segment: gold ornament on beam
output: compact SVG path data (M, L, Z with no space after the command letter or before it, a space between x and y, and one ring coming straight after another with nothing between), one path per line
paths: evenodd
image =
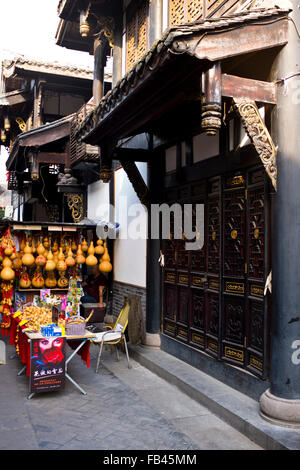
M26 130L26 124L22 118L21 117L17 117L15 120L19 127L21 131L21 132L25 132Z
M67 195L67 200L68 206L72 213L72 217L75 223L77 223L81 221L83 217L83 196L79 194L75 194L71 193Z

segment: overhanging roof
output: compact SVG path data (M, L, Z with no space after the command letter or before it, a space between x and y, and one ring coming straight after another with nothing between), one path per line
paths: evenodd
M18 135L14 143L8 159L6 165L7 170L11 170L14 163L19 153L20 147L38 147L61 139L66 137L70 135L71 126L71 122L75 115L73 114L66 117L48 124L39 127L29 131L24 132Z
M33 73L54 75L73 78L76 79L93 80L93 70L81 67L69 65L63 65L57 62L42 62L32 59L22 57L18 57L11 60L4 60L2 63L2 71L4 78L9 78L15 75L21 75L28 72Z
M128 136L134 127L138 128L141 118L145 119L145 113L144 105L148 101L147 105L154 107L157 102L154 98L154 93L159 94L165 85L164 79L169 80L167 86L171 86L174 70L183 69L181 73L186 74L183 60L188 58L207 68L209 63L248 53L285 45L287 41L287 29L289 9L282 9L273 8L252 10L215 19L209 19L170 28L133 67L100 102L96 109L92 111L77 129L76 137L90 144L96 145L114 134L120 138ZM128 125L130 121L133 122L131 129ZM169 69L169 74L163 75Z

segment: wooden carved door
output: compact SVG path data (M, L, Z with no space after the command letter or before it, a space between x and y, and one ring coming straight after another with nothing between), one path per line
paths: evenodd
M219 359L244 368L261 377L266 377L267 327L267 307L264 295L264 284L268 271L268 257L266 235L266 223L268 212L268 199L266 195L264 170L259 168L211 179L205 182L185 187L182 202L201 203L205 205L204 230L204 245L201 250L186 250L184 232L181 240L174 240L174 227L171 223L170 239L163 242L163 250L165 258L163 298L163 332L195 348L201 349ZM179 201L180 191L175 195ZM195 219L192 226L195 230Z

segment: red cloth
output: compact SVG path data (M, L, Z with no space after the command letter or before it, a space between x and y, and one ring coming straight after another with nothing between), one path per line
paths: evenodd
M90 366L90 341L87 340L81 348L77 353L81 358L84 362L86 362L88 369ZM74 350L78 347L81 341L77 341L71 340L73 341L67 341L68 345Z

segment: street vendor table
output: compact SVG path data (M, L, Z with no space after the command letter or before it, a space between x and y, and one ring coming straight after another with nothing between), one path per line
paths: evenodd
M22 369L18 373L20 376L26 369L27 373L27 376L30 376L30 341L36 339L40 339L44 337L39 333L28 332L28 331L23 332L22 327L18 327L19 322L17 318L12 317L12 321L10 335L10 344L17 346L17 351L21 360L24 365ZM69 346L73 349L72 354L66 359L65 366L65 377L71 382L86 396L85 390L67 373L67 366L74 356L78 353L86 363L89 368L89 350L90 340L96 336L86 329L84 335L66 335L65 337ZM35 393L31 393L28 397L29 400Z

